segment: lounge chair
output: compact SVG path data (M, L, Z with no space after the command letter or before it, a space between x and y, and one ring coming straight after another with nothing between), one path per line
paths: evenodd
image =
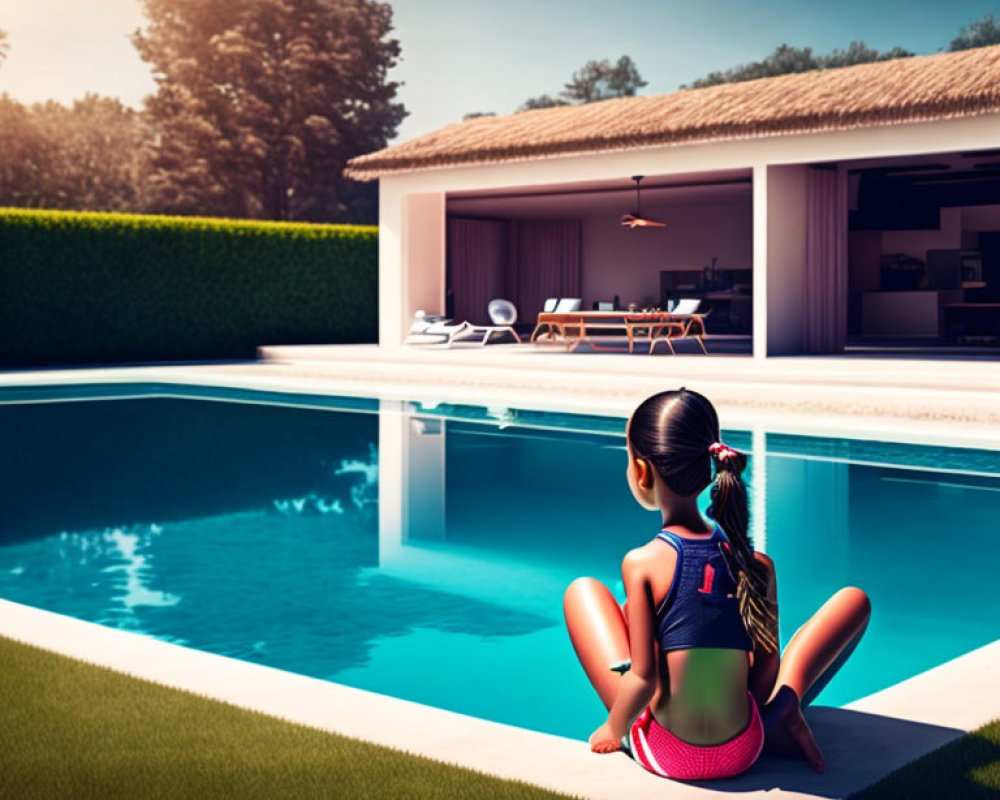
M582 298L564 298L550 297L543 303L543 313L572 313L580 310L582 305Z
M429 315L419 309L414 316L414 320L404 341L405 344L446 344L450 346L454 339L465 332L472 326L466 321L455 323L449 318L439 315Z
M560 298L553 310L556 313L573 313L581 310L582 302L582 298Z
M495 333L510 333L518 343L522 343L520 337L513 327L517 319L517 309L511 301L503 299L495 299L490 301L487 310L493 325L474 325L465 321L465 330L459 332L448 341L448 347L452 346L456 340L461 341L472 336L481 337L480 346L486 345Z
M556 313L572 313L580 311L582 304L582 298L548 298L543 305L543 314ZM547 321L540 321L536 325L530 337L530 341L539 341L538 336L544 328L548 328L547 335L547 340L551 342L556 336L565 339L565 328L558 323Z
M675 302L674 306L668 309L669 313L677 315L684 315L693 314L697 312L701 302L700 298L681 298Z
M660 325L655 326L651 332L649 354L653 353L658 342L664 341L672 354L676 354L671 340L681 338L693 338L698 342L704 354L708 354L702 337L706 334L704 320L710 312L698 313L701 302L700 298L680 298L669 311L670 320Z

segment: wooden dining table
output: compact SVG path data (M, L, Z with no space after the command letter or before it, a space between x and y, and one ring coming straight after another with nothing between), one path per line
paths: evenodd
M704 332L703 321L704 314L685 314L679 315L663 311L581 311L577 312L542 312L538 314L537 323L529 341L537 344L543 335L550 341L558 336L564 340L567 350L573 351L586 341L594 350L613 350L617 348L595 342L593 336L612 331L623 331L628 337L628 352L633 353L637 334L643 330L651 353L658 339L665 339L672 352L673 348L669 341L670 337L681 337L689 335L693 325L697 323L700 327L699 333L695 335L705 350L701 337Z

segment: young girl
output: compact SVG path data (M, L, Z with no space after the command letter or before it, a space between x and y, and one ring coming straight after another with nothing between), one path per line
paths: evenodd
M684 388L651 396L634 411L627 428L628 485L639 505L662 513L662 530L652 541L625 554L621 569L628 602L621 609L606 586L591 578L576 579L565 592L564 608L571 641L591 682L609 711L608 719L590 736L590 749L603 754L626 748L643 767L662 776L685 780L724 778L744 772L762 752L804 757L817 772L823 769L823 757L800 710L830 679L859 641L870 616L869 598L857 588L842 588L797 632L779 658L775 570L770 558L754 550L748 534L748 503L742 476L747 456L721 443L717 413L706 397ZM709 523L697 508L697 497L712 482Z

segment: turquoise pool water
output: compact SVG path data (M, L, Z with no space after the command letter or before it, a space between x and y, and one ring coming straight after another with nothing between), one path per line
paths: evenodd
M0 596L106 625L506 723L582 739L601 721L601 710L574 658L561 619L561 591L574 576L592 574L621 590L617 571L622 553L656 534L657 516L636 507L624 482L623 420L490 408L388 403L362 398L309 398L144 385L0 391ZM777 562L782 640L786 639L840 585L862 585L873 599L874 615L865 640L817 702L839 706L1000 638L1000 604L994 575L1000 505L1000 452L873 442L725 431L726 441L752 453L748 470L758 542Z

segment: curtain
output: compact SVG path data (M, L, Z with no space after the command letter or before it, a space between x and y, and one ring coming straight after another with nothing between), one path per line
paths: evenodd
M449 315L458 320L466 320L475 324L489 324L487 307L490 300L508 295L508 265L509 223L505 221L453 218L448 218L447 258L449 303Z
M807 177L806 248L803 288L803 350L808 353L841 353L846 343L847 309L847 205L845 176L835 169L809 168Z
M516 266L512 289L513 299L518 309L519 321L533 321L542 310L545 299L551 297L580 297L581 285L581 223L577 221L523 221L515 223L513 250L516 256L513 262Z
M492 298L506 298L516 304L519 322L534 322L548 297L579 297L581 286L581 223L577 221L501 221L449 217L448 223L447 262L448 314L457 320L467 320L475 324L489 324L487 305Z

